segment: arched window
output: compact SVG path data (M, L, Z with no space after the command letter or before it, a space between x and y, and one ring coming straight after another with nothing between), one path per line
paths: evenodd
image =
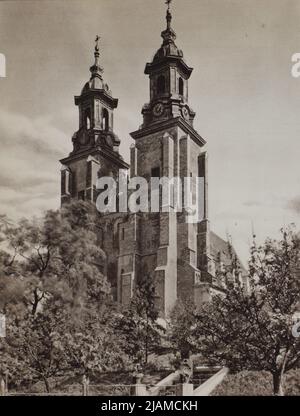
M182 78L180 76L179 81L179 95L184 95L184 83Z
M95 107L95 111L96 115L95 118L97 122L100 122L100 101L98 100L96 100Z
M86 128L89 129L90 129L91 125L90 111L91 110L87 109L85 111L84 123Z
M103 111L102 115L103 117L103 129L104 131L108 131L109 127L109 115L108 110L104 108Z
M160 75L157 80L157 93L160 94L161 94L165 93L166 89L166 84L165 77L162 75Z

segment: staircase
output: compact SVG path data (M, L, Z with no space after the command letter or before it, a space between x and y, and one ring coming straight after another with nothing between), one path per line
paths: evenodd
M220 371L221 367L205 366L195 366L194 368L192 377L190 381L194 386L194 389L198 388L199 386L205 382L219 371Z

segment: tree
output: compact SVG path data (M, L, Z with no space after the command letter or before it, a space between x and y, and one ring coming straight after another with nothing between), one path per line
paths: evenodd
M263 246L257 247L254 240L249 265L249 275L251 290L249 295L239 280L229 287L225 294L215 296L211 301L195 312L195 326L193 333L196 348L200 351L212 362L229 366L233 371L250 370L266 370L272 374L274 395L283 395L282 382L284 374L288 371L298 366L300 362L300 343L299 338L295 338L292 333L292 318L299 305L299 294L300 284L299 265L300 243L299 235L290 227L286 230L282 230L282 238L278 241L268 239Z
M18 277L18 269L17 265L15 261L15 254L8 253L8 252L0 248L0 313L6 314L11 312L18 308L22 302L24 294L24 285L22 281ZM6 236L7 230L11 227L11 223L6 216L0 214L0 243L7 243ZM17 312L20 314L20 311Z
M159 316L159 312L156 303L155 283L153 278L149 275L144 275L146 276L138 281L134 295L128 307L124 309L122 314L117 321L116 328L122 335L125 341L124 345L124 349L134 362L138 362L145 365L148 363L149 354L155 351L160 344L161 340L161 335L163 328L158 324L157 320Z
M47 393L51 392L51 379L67 375L80 376L84 375L88 378L92 375L96 376L103 371L123 368L127 363L127 357L121 350L119 341L111 326L106 313L97 316L96 307L77 315L75 321L73 316L74 310L66 308L62 302L47 299L42 310L37 312L34 317L31 313L17 325L10 321L7 335L5 355L0 361L3 373L9 371L10 377L17 384L31 384L40 380L44 382Z
M41 312L37 312L35 316L29 313L25 319L16 323L9 320L9 327L7 332L6 347L6 362L1 361L2 366L5 365L14 384L30 384L42 380L48 393L50 392L50 384L49 379L56 376L63 375L67 368L67 359L61 340L57 337L56 328L58 328L62 331L68 327L68 322L63 316L65 310L52 310L48 309ZM16 373L14 366L17 365L17 371Z
M8 226L4 232L9 249L5 254L11 257L11 267L15 266L16 271L8 276L18 276L24 282L27 306L31 308L31 314L35 315L46 297L64 297L65 302L74 304L83 302L83 298L96 297L101 301L101 296L109 294L110 289L109 285L101 270L101 264L104 259L104 254L98 244L96 230L96 214L90 205L82 201L78 201L65 205L61 211L48 211L43 218L30 220L22 219L17 226Z
M29 380L34 381L43 380L47 391L50 391L49 378L60 374L66 369L72 369L72 362L66 354L69 344L87 349L94 336L94 345L105 333L103 325L99 325L93 330L89 326L95 318L101 319L102 313L110 299L110 286L102 272L104 255L98 244L96 228L96 213L89 204L80 201L67 204L61 211L48 211L43 218L30 220L23 219L15 226L9 223L2 224L0 231L7 249L0 252L0 310L7 314L7 338L0 340L0 368L3 372L8 370L16 382ZM98 351L101 363L108 362L107 358L103 358L99 343ZM79 332L86 325L85 334L79 343ZM73 340L65 336L69 333ZM18 368L18 374L15 373L14 368ZM102 345L106 344L104 339Z
M89 314L82 320L81 325L76 325L69 331L59 336L59 338L62 342L69 366L74 370L75 374L84 375L88 378L99 375L101 372L122 369L129 364L127 355L124 352L119 337L115 332L111 322L111 311L106 310L101 317L93 314Z
M182 300L178 300L170 316L169 331L170 340L175 351L180 353L180 358L183 359L189 358L190 353L193 349L193 346L191 338L191 331L194 321L194 311L195 305L191 303L185 302Z

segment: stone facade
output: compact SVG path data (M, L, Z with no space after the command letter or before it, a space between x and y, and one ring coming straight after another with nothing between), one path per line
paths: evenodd
M209 299L212 293L222 290L222 284L214 280L215 272L221 261L221 253L212 250L207 208L207 156L203 148L206 142L193 128L195 113L190 107L188 101L189 79L193 70L185 63L182 52L175 44L176 35L171 26L171 15L168 9L167 16L167 28L162 33L163 42L152 62L147 64L145 70L150 80L150 101L142 108L143 122L141 128L130 134L135 142L130 151L130 167L123 159L118 151L120 142L113 130L113 115L118 103L103 80L103 71L99 63L99 53L97 44L95 50L95 64L90 68L91 77L84 87L80 96L75 97L75 103L79 108L79 129L73 136L73 150L70 155L62 160L61 179L61 202L65 203L71 199L84 199L95 203L97 196L96 182L98 177L107 176L118 178L119 169L128 169L130 177L141 176L149 181L151 177L202 177L205 184L203 192L204 208L204 219L198 223L186 223L186 211L175 212L170 205L169 212L141 213L109 213L99 216L99 243L106 254L106 262L103 269L111 283L114 297L119 304L126 305L132 297L135 285L140 276L151 275L155 278L157 300L162 316L167 316L178 298L191 299L197 304Z

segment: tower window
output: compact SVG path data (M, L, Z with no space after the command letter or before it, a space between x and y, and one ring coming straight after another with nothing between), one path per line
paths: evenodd
M71 179L72 179L71 175L71 171L69 169L65 169L61 171L61 194L64 195L70 195L72 191L72 184Z
M184 95L184 83L182 78L180 76L179 81L179 95Z
M158 167L154 167L156 168L152 168L151 171L151 177L160 177L160 168Z
M90 161L88 162L87 163L87 169L86 180L86 184L87 188L90 188L91 187L92 179L92 162Z
M95 107L96 118L97 122L100 122L100 101L98 100L96 100Z
M162 94L166 92L166 84L165 77L162 75L160 75L157 80L157 92L158 94Z
M84 123L86 128L89 129L90 129L91 125L91 120L90 111L91 110L87 109L85 111Z
M61 172L61 194L64 195L65 195L66 191L66 172L65 170Z
M103 129L104 131L108 131L109 127L109 115L108 110L104 108L103 111Z

